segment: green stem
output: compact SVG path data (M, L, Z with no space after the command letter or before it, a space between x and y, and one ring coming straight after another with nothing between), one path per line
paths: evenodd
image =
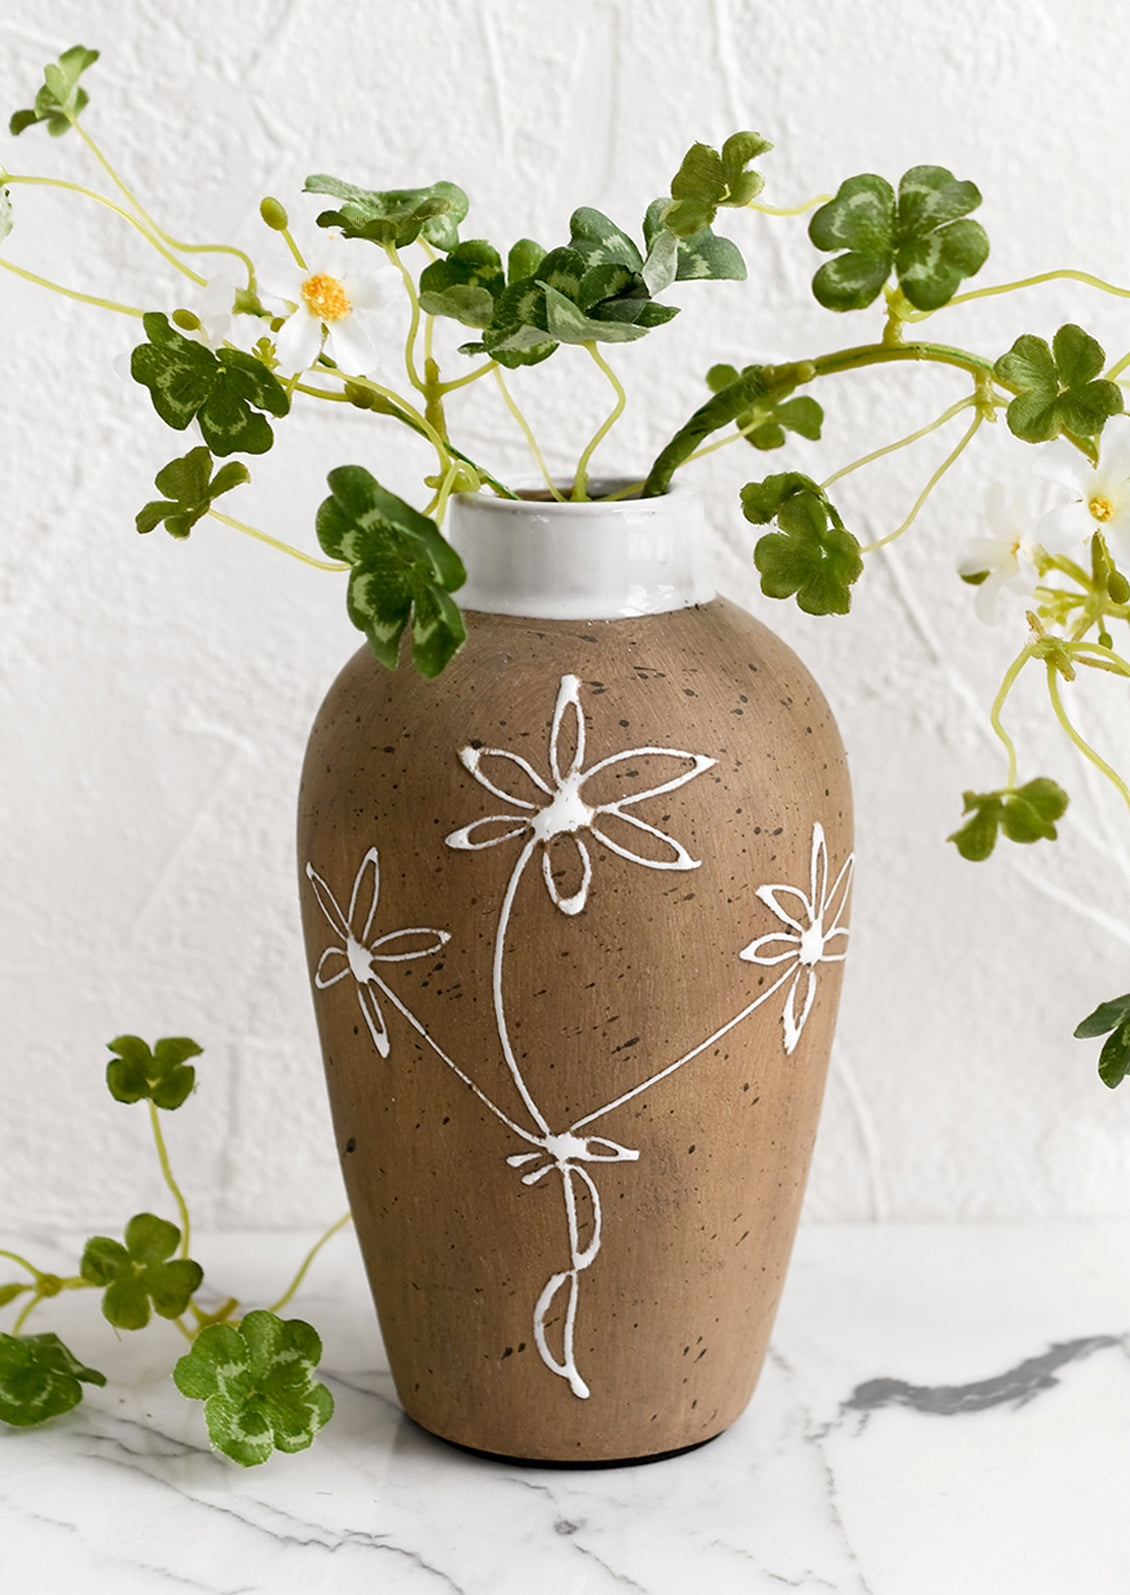
M611 384L617 397L613 407L582 453L577 465L571 496L573 502L587 501L587 479L589 463L596 449L623 413L627 402L625 390L612 369L600 354L596 344L594 340L584 345L587 352Z
M289 1302L297 1291L311 1264L318 1253L334 1235L342 1229L351 1219L351 1213L347 1212L326 1231L306 1255L296 1274L285 1292L268 1310L275 1314Z
M493 360L460 378L452 379L439 384L439 393L441 397L445 396L449 393L473 383L490 374L498 368L497 363Z
M0 1249L0 1256L9 1260L24 1268L36 1279L43 1278L43 1272L30 1262L18 1254L8 1250Z
M13 1322L11 1332L12 1336L18 1336L30 1315L44 1297L36 1292L24 1306Z
M75 117L68 116L71 125L115 185L155 237L161 240L171 248L182 253L203 253L231 255L242 262L248 274L249 287L255 283L254 266L249 257L241 250L233 246L218 244L191 244L174 238L162 228L143 207ZM206 279L197 278L202 284Z
M1120 793L1128 808L1130 808L1130 789L1118 774L1085 740L1070 721L1063 707L1058 686L1058 673L1054 664L1049 660L1047 666L1047 684L1052 707L1063 730L1080 753L1111 782Z
M420 377L416 368L414 351L420 323L420 304L411 273L401 258L394 244L386 244L385 252L391 264L398 270L409 299L410 309L410 321L405 348L405 366L411 385L419 392L428 396L428 386Z
M207 513L213 518L314 568L334 572L344 572L349 570L350 566L341 562L320 560L232 517L211 508Z
M151 1099L149 1105L151 1127L163 1177L176 1203L180 1217L182 1232L180 1254L182 1258L188 1258L190 1246L190 1221L187 1206L172 1171L159 1119L159 1109Z
M494 376L505 404L521 429L549 492L555 501L564 502L564 496L557 488L549 471L542 452L530 425L510 393L502 376L502 367L495 365Z
M1017 776L1017 758L1015 745L1003 726L1001 717L1005 702L1018 676L1035 651L1035 645L1031 644L1023 649L1007 670L992 706L990 720L993 730L1006 749L1008 760L1008 774L1005 786L1010 789L1015 788Z
M830 375L878 364L906 361L939 363L967 371L978 377L994 377L994 363L989 359L955 347L918 341L910 343L875 343L834 351L802 364L811 371L803 380L810 381L816 377Z
M970 395L956 402L935 420L901 439L878 449L852 462L829 476L820 486L825 492L832 484L858 469L870 464L876 460L910 445L941 427L962 410L977 402L976 395Z
M1114 381L1118 379L1122 373L1130 364L1130 352L1128 352L1107 371L1104 375L1106 380Z
M0 266L18 276L39 286L79 302L131 316L139 319L146 313L141 309L70 289L29 271L0 256Z
M410 424L431 442L437 453L441 474L447 470L452 453L456 453L426 417L400 395L369 378L350 374L335 366L319 366L318 370L327 370L343 381L376 394L387 401L394 407L392 412L397 418Z
M938 482L969 444L984 420L983 414L979 408L973 421L957 445L932 475L916 501L909 515L899 527L884 537L862 547L860 552L866 554L883 547L902 535L912 524Z
M820 194L801 204L790 207L776 207L757 200L748 201L745 208L764 214L776 217L790 217L804 214L829 201L834 197L830 194Z
M154 233L131 212L94 190L72 182L29 175L4 175L1 186L12 184L30 184L62 189L78 193L109 209L135 228L168 262L199 286L203 286L206 281L176 257Z
M1050 271L1002 285L968 291L949 300L943 308L947 308L978 299L1002 294L1056 280L1074 280L1119 297L1130 298L1130 290L1118 287L1088 273L1070 269L1059 269Z

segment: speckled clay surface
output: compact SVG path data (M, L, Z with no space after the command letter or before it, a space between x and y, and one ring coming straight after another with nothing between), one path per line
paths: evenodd
M598 1460L662 1452L716 1435L746 1406L761 1364L788 1260L819 1112L843 964L831 960L801 971L780 911L813 898L814 825L826 841L825 900L852 850L850 795L841 745L823 698L794 654L742 610L721 599L695 608L627 620L571 622L470 615L470 640L437 687L404 670L389 676L361 650L332 687L310 741L300 804L299 863L309 955L324 987L315 993L339 1150L400 1397L423 1426L467 1445L529 1459ZM509 750L549 787L576 759L576 713L561 714L562 682L572 679L584 722L583 771L612 760L579 789L597 827L538 841L532 824L546 798ZM531 1100L525 1101L503 1056L494 993L500 990L509 1047ZM743 960L741 953L778 934L784 961ZM358 946L375 951L349 965L330 893ZM788 1052L786 1007L798 1021L810 974L816 993ZM565 1131L602 1141L570 1160ZM494 945L507 892L511 899L501 955ZM599 830L638 858L601 843ZM653 792L629 807L624 792ZM618 828L606 811L624 802Z

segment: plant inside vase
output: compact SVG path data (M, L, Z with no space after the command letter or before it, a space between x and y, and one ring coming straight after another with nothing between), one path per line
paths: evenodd
M796 439L819 442L824 412L815 395L845 371L925 362L951 368L961 389L942 413L821 480L796 468L757 475L740 490L762 592L816 615L845 615L868 557L912 529L932 491L987 425L1001 418L1022 442L1048 447L1042 468L1058 482L1061 503L1037 522L1000 494L986 508L986 530L961 555L959 573L984 619L1011 597L1021 635L988 716L1006 759L998 788L964 793L964 818L950 838L967 860L986 860L1000 837L1022 844L1054 839L1069 799L1057 781L1024 771L1002 716L1021 675L1043 675L1049 707L1071 743L1130 802L1128 783L1076 728L1064 689L1095 670L1130 678L1130 659L1114 647L1114 626L1130 620L1130 425L1122 413L1130 351L1111 362L1086 328L1070 322L1047 336L1026 330L987 352L921 338L919 325L941 310L1067 278L1089 292L1130 298L1130 289L1075 270L1050 271L1008 284L963 290L989 257L976 186L940 166L916 165L895 184L868 172L795 207L767 205L759 163L773 148L758 132L738 131L718 149L695 143L635 230L585 205L573 211L563 241L550 248L524 237L506 249L463 235L468 196L451 182L380 191L318 173L304 187L327 201L310 236L295 236L285 206L268 196L259 210L280 259L263 265L237 246L174 240L126 186L87 130L85 77L99 53L76 45L50 64L32 106L11 116L14 137L42 124L52 136L74 133L111 184L110 192L0 167L0 242L12 234L20 185L41 185L109 208L169 263L170 292L156 308L111 301L47 279L0 254L5 271L141 324L130 371L168 427L199 440L156 472L157 495L137 512L136 529L184 538L207 516L323 571L345 576L348 613L382 665L394 669L404 650L423 676L439 677L466 635L456 597L466 571L442 530L451 495L481 492L514 499L520 490L461 442L454 416L467 389L492 382L544 478L546 499L587 501L593 460L624 412L627 397L608 346L640 341L680 313L664 296L675 284L745 279L744 250L715 229L721 214L808 218L808 236L821 257L810 291L832 315L879 312L865 339L775 365L745 358L711 366L684 422L622 496L664 494L678 471L731 444L769 455ZM18 1258L31 1280L0 1288L0 1303L22 1301L12 1335L0 1337L0 1418L19 1423L63 1409L93 1374L51 1337L21 1334L31 1308L60 1289L102 1283L120 1328L138 1327L147 1268L162 1281L148 1299L157 1313L179 1320L191 1309L196 1327L233 1351L235 1305L216 1314L193 1307L186 1219L178 1227L138 1214L122 1242L104 1242L74 1279L58 1280ZM298 404L371 412L377 437L405 427L435 456L417 508L355 463L332 468L315 526L320 558L229 514L233 491L251 480L247 459L269 453L277 428ZM507 382L510 372L540 365L571 345L602 374L610 397L563 490ZM900 525L862 544L830 492L846 476L953 424L961 434L916 495ZM1113 1088L1130 1072L1130 994L1101 1003L1075 1034L1105 1037L1099 1074ZM402 379L390 380L366 321L392 303L403 316ZM217 1395L197 1350L177 1380L190 1396ZM458 370L441 371L437 325L464 328ZM261 1339L246 1355L266 1357L281 1331L251 1313L238 1332ZM305 1365L315 1354L306 1338L294 1353Z

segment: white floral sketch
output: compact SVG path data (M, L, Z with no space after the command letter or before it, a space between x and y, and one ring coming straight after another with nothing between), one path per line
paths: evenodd
M464 747L458 755L475 780L518 812L482 818L446 836L449 847L476 851L525 837L503 895L493 947L492 980L495 1023L504 1061L534 1128L526 1127L499 1107L439 1044L382 977L376 966L434 954L451 939L446 931L414 927L369 940L379 895L378 849L371 846L356 873L347 914L309 862L305 870L326 919L341 941L324 949L313 982L322 991L353 975L361 1008L379 1055L388 1056L389 1040L377 993L399 1012L437 1056L526 1148L505 1158L531 1188L551 1176L559 1178L569 1245L568 1266L551 1273L533 1308L534 1344L546 1369L565 1380L574 1396L587 1400L592 1392L577 1367L574 1344L581 1275L595 1262L602 1245L602 1204L594 1175L601 1164L638 1162L640 1153L611 1139L582 1132L716 1046L717 1042L788 985L783 1018L786 1053L794 1050L815 998L817 963L841 961L845 952L828 952L829 945L848 934L843 922L852 872L850 857L827 892L827 851L822 825L814 825L809 893L784 885L758 887L757 894L787 929L756 939L739 954L745 962L786 966L771 985L689 1050L562 1129L553 1129L524 1077L510 1041L505 1011L503 969L508 926L521 879L536 850L541 849L543 875L553 906L573 917L584 908L592 875L591 861L580 832L587 831L623 858L656 870L700 868L679 842L623 809L683 785L716 762L706 755L648 746L613 755L584 770L585 726L577 676L560 678L549 746L550 785L519 755L500 749ZM593 774L646 755L666 755L690 765L666 783L602 804L586 805L580 789ZM581 861L581 886L564 898L556 889L548 854L558 837L570 837ZM606 834L612 816L661 842L672 855L660 861L638 854ZM508 791L482 769L484 758L509 761L510 777L524 776L532 786L533 798ZM571 717L575 749L565 768L562 763L563 727Z
M809 890L807 895L799 888L779 884L758 886L756 894L787 928L755 939L738 955L746 961L769 966L789 963L792 975L782 1016L785 1053L791 1054L797 1046L816 995L818 964L844 961L849 930L843 925L854 867L854 855L849 856L829 891L827 850L823 826L817 821L813 829ZM842 950L829 952L829 945L837 942Z
M305 870L325 919L341 939L340 944L332 944L323 951L314 974L314 985L324 991L350 975L355 980L359 1006L379 1055L385 1059L390 1053L389 1037L376 989L387 991L374 966L413 960L436 954L450 939L449 932L422 927L411 927L394 931L370 940L379 899L380 877L378 849L372 846L364 856L355 876L347 914L342 911L331 889L308 861ZM364 919L359 929L355 929L360 909L364 908Z
M450 834L445 841L453 848L471 850L490 848L528 834L527 848L541 844L543 877L553 903L563 912L573 916L584 909L592 876L591 858L581 832L587 831L619 856L652 869L687 870L698 868L701 861L693 860L680 842L626 810L654 796L675 790L714 764L714 758L669 748L639 747L609 756L584 770L585 722L580 703L580 682L575 675L562 676L552 722L548 761L552 787L522 756L505 749L465 746L458 755L467 770L485 789L520 812L486 816ZM642 791L625 793L609 803L588 805L581 790L592 777L619 764L659 755L691 764L668 781ZM581 867L581 884L573 893L562 897L553 876L551 855L559 841L574 848ZM641 855L608 833L611 818L648 835L670 851L670 857L658 859ZM498 785L483 768L484 760L507 760L512 781L521 773L535 790L532 798ZM566 768L561 762L562 733L570 721L575 749ZM490 835L488 827L506 827Z

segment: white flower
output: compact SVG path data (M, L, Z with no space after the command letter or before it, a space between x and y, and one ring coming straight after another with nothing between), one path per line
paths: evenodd
M1069 498L1046 514L1038 524L1039 541L1050 551L1081 556L1096 531L1101 532L1116 557L1130 558L1130 417L1116 416L1109 420L1101 437L1099 463L1094 467L1075 449L1065 444L1052 445L1042 453L1037 473L1068 491Z
M844 961L847 946L838 952L828 952L829 945L838 939L846 944L849 929L840 922L845 914L855 859L849 855L829 892L827 888L828 863L825 836L821 823L814 824L810 874L810 892L806 895L798 888L780 885L758 887L756 894L789 929L757 938L738 955L746 961L769 966L794 961L796 966L788 991L782 1017L785 1052L790 1055L799 1041L816 994L818 963ZM796 910L791 913L780 901L781 897L796 899ZM803 980L805 989L798 1005L798 993Z
M305 270L294 263L267 269L259 275L264 291L282 301L286 320L276 339L276 357L282 370L301 372L313 365L323 349L345 372L364 376L375 368L378 359L360 317L362 313L378 310L389 302L391 285L400 281L399 274L390 266L373 273L356 272L346 261L344 241L332 236Z
M967 577L988 573L976 588L975 607L978 617L991 625L994 620L998 595L1003 588L1023 596L1031 595L1039 578L1038 564L1041 547L1030 534L1030 515L1022 496L1007 503L1002 486L993 483L986 498L985 517L993 535L972 538L957 562L958 574Z
M375 988L387 990L373 965L406 961L434 955L450 939L449 932L416 926L394 931L369 941L378 902L380 883L378 850L374 847L365 854L355 876L348 911L344 914L330 889L308 861L305 870L325 918L342 942L329 945L322 953L314 974L314 985L324 991L351 974L356 983L359 1006L380 1057L389 1057L390 1041ZM366 898L368 905L361 928L355 931L359 907Z
M468 746L460 750L459 759L476 780L490 792L523 813L486 816L448 835L445 842L452 848L474 850L490 848L525 834L542 846L543 875L551 900L563 912L574 916L584 908L592 873L591 858L580 833L586 830L617 855L652 869L690 870L700 866L680 843L626 810L651 797L674 790L714 764L712 757L667 748L643 747L614 754L584 769L585 724L579 701L580 681L572 674L561 677L550 737L549 760L552 787L522 757L506 750ZM662 784L606 802L586 803L581 790L598 772L653 756L689 761L691 766ZM563 897L553 876L552 855L571 848L581 870L581 884L573 893ZM494 783L482 768L487 759L508 761L511 780L521 771L522 785L532 796L522 797ZM671 853L669 859L643 856L626 843L633 832L645 834ZM567 715L575 741L572 757L564 769L561 763L562 732ZM496 834L486 834L488 827L506 827ZM622 825L619 841L613 834Z

